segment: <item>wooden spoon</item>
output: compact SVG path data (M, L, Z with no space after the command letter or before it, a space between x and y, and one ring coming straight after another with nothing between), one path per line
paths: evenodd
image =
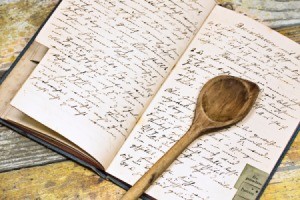
M201 91L198 98L196 108L192 125L182 138L162 157L143 175L123 197L122 200L134 200L141 196L146 189L153 183L192 142L200 136L206 133L235 124L246 116L252 107L259 93L259 88L256 84L249 81L234 77L225 75L222 75L209 80L204 86Z

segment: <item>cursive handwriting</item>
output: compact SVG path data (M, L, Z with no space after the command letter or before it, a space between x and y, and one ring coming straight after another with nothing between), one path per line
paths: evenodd
M191 194L207 199L232 199L232 195L235 190L233 186L238 178L245 164L248 163L265 171L270 172L298 123L300 106L299 101L299 93L296 88L299 84L299 53L293 48L283 48L278 45L282 42L269 37L269 32L255 29L257 25L243 20L236 16L232 16L233 21L222 20L225 11L222 10L216 18L212 13L159 92L153 102L141 118L140 122L120 152L125 156L121 159L117 158L113 165L122 162L128 165L117 169L133 175L141 176L153 164L187 131L192 122L193 114L200 89L207 80L221 74L229 74L251 80L257 83L262 91L253 109L245 120L230 128L203 136L190 145L179 157L154 185L153 189L148 192L155 196L156 187L166 188L172 192L167 192L165 198L176 199L192 199ZM140 162L137 167L137 161L143 158L148 158L146 163ZM224 195L218 198L214 197L216 191ZM129 166L135 170L130 170ZM223 189L223 193L218 191Z
M50 31L46 29L43 35L47 35L47 39L52 52L45 61L41 63L34 75L30 77L31 83L35 90L39 91L51 101L51 103L61 107L75 117L88 119L90 123L108 133L114 138L122 137L124 141L141 114L184 50L184 48L199 29L201 20L200 19L205 17L201 3L197 1L187 1L177 2L172 0L155 2L134 0L128 1L113 1L65 0L59 8L60 13L51 18L48 24L52 27Z

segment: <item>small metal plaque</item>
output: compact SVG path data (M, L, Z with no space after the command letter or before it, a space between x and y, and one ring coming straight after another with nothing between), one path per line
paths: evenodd
M252 166L248 164L247 163L244 169L236 183L234 187L238 189L233 199L234 200L255 200L263 186L269 175L269 174Z

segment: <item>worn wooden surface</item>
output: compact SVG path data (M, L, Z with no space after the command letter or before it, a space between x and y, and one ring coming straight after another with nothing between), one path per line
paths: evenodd
M73 162L69 161L66 161L44 166L40 166L7 172L0 174L0 199L92 199L115 200L119 199L123 195L125 191L117 186L108 181L104 180L97 175ZM297 137L288 153L285 157L282 164L274 176L264 193L261 199L264 200L295 200L300 199L300 192L299 188L300 182L300 137Z
M57 4L58 0L37 1L35 0L0 0L0 75L2 75L4 71L8 69L9 67L19 54L39 27L43 22L54 7Z
M300 24L300 0L217 0L218 2L223 3L232 3L235 11L245 13L249 16L261 22L270 27L275 28L298 25Z
M21 168L47 164L60 161L66 160L66 158L28 139L1 125L0 126L0 172L13 170L14 169L19 169Z
M92 172L70 161L65 161L65 158L13 132L2 126L0 128L0 173L0 199L118 199L124 191L111 183L100 178ZM58 0L39 1L33 0L0 0L0 74L7 69L46 17ZM300 42L300 0L260 0L219 0L220 3L229 2L235 3L229 6L234 8L238 11L242 11L255 18L272 27L276 27L289 26L277 30L288 37L295 41ZM269 200L287 199L289 200L300 199L300 135L298 135L291 148L288 152L263 195L262 199Z
M0 174L0 199L13 199L11 200L20 199L92 199L115 200L119 200L125 191L108 181L104 180L94 173L70 161L67 161L59 163L53 164L14 171Z

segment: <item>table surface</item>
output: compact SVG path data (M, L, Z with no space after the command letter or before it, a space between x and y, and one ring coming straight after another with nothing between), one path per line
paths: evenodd
M110 200L119 199L125 191L112 183L101 178L93 172L34 142L0 125L0 199L106 199ZM57 4L58 0L37 1L35 0L0 0L0 75L6 71L53 8ZM287 0L283 1L277 0L230 0L231 4L225 3L226 7L232 8L239 12L247 13L250 16L259 20L295 41L300 43L300 0ZM292 145L263 194L262 199L269 200L274 199L300 199L300 135L299 133ZM219 0L224 6L225 1Z

